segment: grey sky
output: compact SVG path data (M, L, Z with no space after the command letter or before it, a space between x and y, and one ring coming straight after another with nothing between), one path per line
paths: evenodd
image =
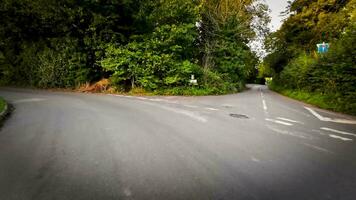
M282 24L281 21L283 18L284 17L279 16L281 12L285 11L285 9L287 5L287 0L265 0L268 5L272 11L271 16L271 30L274 31L280 28L281 24Z

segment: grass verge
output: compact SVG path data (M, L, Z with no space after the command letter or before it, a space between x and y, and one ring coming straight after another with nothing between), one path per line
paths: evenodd
M287 89L279 86L271 85L269 87L270 89L283 95L294 99L302 101L320 108L352 115L356 116L356 103L352 100L348 100L337 94L327 94L323 93L311 92L301 90L297 90Z

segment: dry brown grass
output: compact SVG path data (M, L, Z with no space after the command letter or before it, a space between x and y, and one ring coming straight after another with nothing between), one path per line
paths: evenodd
M82 85L78 88L78 91L83 92L100 93L110 93L114 92L114 90L111 86L110 80L108 79L103 79L93 84L87 83L86 83Z

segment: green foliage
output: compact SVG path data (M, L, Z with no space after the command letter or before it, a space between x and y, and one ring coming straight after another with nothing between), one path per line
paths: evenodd
M273 82L272 87L292 97L303 100L321 107L352 114L356 114L356 47L351 44L356 44L356 39L355 35L356 25L355 21L356 1L352 0L336 3L331 2L322 4L321 1L315 2L309 2L305 8L300 10L294 15L286 21L281 30L276 33L277 35L286 34L291 31L290 24L296 17L306 15L313 19L319 19L311 23L308 31L318 29L322 32L326 32L333 33L327 37L330 41L331 46L329 52L325 54L318 54L314 52L303 50L309 47L311 43L316 44L318 38L306 38L305 43L298 47L297 42L290 37L286 43L286 38L280 37L274 44L275 51L265 59L264 65L276 70L276 73ZM332 30L326 23L336 24L339 23L336 30ZM297 32L293 37L305 37L304 32ZM325 11L311 13L309 9L313 9L318 8ZM286 52L290 52L291 57L282 58ZM345 22L339 22L340 18L345 17ZM279 53L284 46L286 50L281 54ZM279 59L284 59L284 62L274 62ZM282 67L275 65L283 63ZM327 6L328 12L324 10ZM299 3L302 1L297 1L294 3ZM326 24L322 27L320 24ZM336 7L329 7L332 5Z
M201 74L200 69L194 57L196 48L194 44L197 33L196 29L193 24L181 24L179 25L163 25L154 29L153 33L137 36L133 36L130 43L116 47L110 44L106 51L106 58L101 63L102 67L107 71L112 73L111 79L113 83L119 86L130 84L131 88L136 87L141 87L150 91L160 88L183 86L187 85L191 74Z
M311 74L312 72L315 68L315 60L307 54L304 53L292 60L291 60L281 73L280 75L280 79L283 80L282 84L286 87L296 89L300 89L306 87L311 86L310 81Z
M334 111L347 113L352 115L356 115L356 108L355 103L347 101L344 97L337 93L329 93L313 92L301 90L289 89L279 86L274 83L268 86L273 90L278 92L284 95L295 99L300 100L305 102L319 107L325 109L333 110Z
M266 14L266 7L252 0L250 1L238 2L231 0L223 0L221 1L203 1L201 8L201 20L199 26L201 34L200 42L202 58L201 61L204 72L212 71L218 75L220 80L233 86L234 90L240 90L242 86L251 75L255 74L255 68L258 60L256 56L251 50L247 44L258 34L250 27L260 26L254 29L262 32L267 31L263 27L268 21ZM210 78L204 77L204 81ZM253 4L256 6L251 6Z
M89 78L89 69L85 67L86 63L85 57L80 52L76 52L75 48L70 43L76 41L68 41L68 43L57 44L54 48L50 48L46 47L43 51L38 54L38 60L39 62L37 70L38 76L42 78L38 80L38 87L49 88L62 87L71 88L86 82ZM63 41L57 41L60 42L65 42Z
M248 77L255 72L257 58L247 44L259 33L266 31L265 24L268 20L266 16L267 7L254 0L250 0L239 3L233 0L214 1L166 0L81 1L29 0L20 1L12 0L4 0L0 5L0 84L22 85L46 88L72 88L84 83L94 82L103 78L110 79L117 89L127 91L137 88L150 92L166 92L170 94L219 94L238 91L242 89ZM199 86L189 86L189 80L193 73L198 80Z
M133 21L133 11L132 6L138 2L134 1L82 1L78 2L74 1L35 0L31 1L27 0L22 1L8 0L4 0L0 5L0 76L2 84L28 85L44 87L72 87L79 83L88 82L99 79L104 75L100 66L96 65L96 61L101 59L104 54L104 50L103 45L110 42L122 42L127 35L128 37Z

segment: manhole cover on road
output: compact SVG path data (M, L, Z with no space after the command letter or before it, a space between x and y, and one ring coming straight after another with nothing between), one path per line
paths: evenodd
M230 114L230 116L235 118L242 119L248 119L249 117L245 115L239 114Z

